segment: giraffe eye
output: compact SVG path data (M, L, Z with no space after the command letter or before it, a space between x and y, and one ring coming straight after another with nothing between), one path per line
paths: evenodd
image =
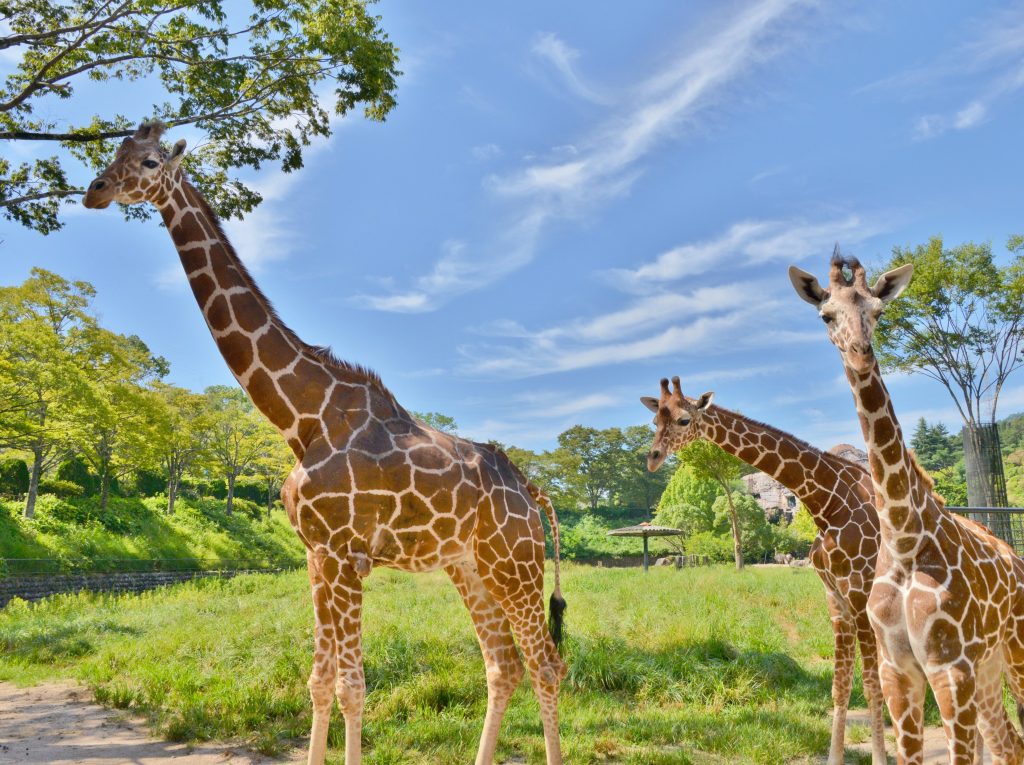
M681 417L676 420L676 424L679 426L684 426L689 425L690 419L685 417Z
M155 169L160 164L156 161L151 159L146 160L142 161L142 165L147 168L151 169Z
M822 319L826 324L830 324L834 321L834 317L829 315L822 315Z

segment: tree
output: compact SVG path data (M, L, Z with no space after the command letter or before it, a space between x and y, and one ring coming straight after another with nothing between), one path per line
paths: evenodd
M157 383L150 390L151 410L154 414L147 436L155 460L160 466L166 478L167 512L173 514L176 499L182 478L206 451L209 439L209 417L206 409L207 401L205 397L183 388Z
M641 507L651 510L657 505L659 499L673 474L674 460L666 460L654 474L647 470L647 455L650 450L654 432L650 425L629 426L621 431L620 449L617 462L615 480L615 490L619 504L632 507Z
M923 416L918 422L911 440L911 445L920 464L926 469L933 472L945 469L957 463L962 458L962 449L960 439L950 434L944 424L929 425Z
M715 516L712 507L716 500L723 492L721 486L713 479L706 477L698 477L690 464L680 464L673 474L660 499L655 516L656 524L680 529L684 531L683 540L694 534L712 530Z
M207 141L187 159L191 176L222 217L240 216L261 202L259 194L228 175L230 169L279 161L286 172L302 167L302 153L313 138L331 135L330 109L343 116L360 103L369 119L383 120L395 104L397 51L366 6L368 0L256 0L240 5L217 0L2 0L0 16L5 23L0 49L18 61L0 88L0 139L9 142L43 142L62 152L26 162L0 158L0 209L5 217L44 233L60 228L59 205L82 193L64 165L69 157L95 170L107 166L121 138L130 135L142 115L109 113L71 119L54 107L73 96L77 85L101 80L108 93L112 82L142 81L148 89L164 91L146 116L163 120L168 126L193 125L207 134ZM149 211L136 206L129 215L146 216Z
M284 480L295 465L295 456L288 444L267 420L263 420L265 428L268 432L267 437L267 450L255 460L253 467L254 473L262 479L266 486L267 496L266 505L268 517L272 511L275 498L279 497Z
M227 483L226 512L230 515L233 511L234 487L238 476L250 469L272 448L273 441L279 439L278 433L268 427L263 417L255 408L245 391L237 387L211 386L205 392L211 417L209 452L212 463Z
M916 248L896 248L882 272L907 263L914 263L914 278L899 300L890 304L880 317L875 333L880 362L884 371L919 372L941 383L956 405L965 426L965 457L969 465L968 482L972 505L1006 504L1001 461L996 458L994 423L1001 391L1008 377L1024 363L1020 345L1024 336L1024 237L1011 237L1007 247L1014 256L1004 265L996 264L990 244L967 243L947 250L939 236Z
M678 453L680 464L688 466L696 478L705 480L710 479L717 483L725 497L732 534L735 565L738 571L743 568L743 552L742 527L732 495L732 486L743 473L746 464L709 441L699 439L692 442Z
M567 472L565 478L586 500L592 511L596 511L601 500L609 497L615 485L621 445L623 441L622 431L616 427L600 431L594 428L576 425L558 435L559 450L563 453L557 457Z
M453 417L437 412L422 412L410 411L411 415L426 425L439 431L451 434L456 434L458 429L457 422Z
M55 274L36 267L20 286L0 288L0 402L0 447L27 452L31 455L29 485L26 495L24 515L33 518L39 482L44 472L62 460L72 449L76 425L82 421L80 409L90 396L90 386L86 372L88 359L93 355L92 341L96 339L96 322L89 310L95 291L87 282L70 282Z
M111 482L145 465L150 449L148 435L149 425L157 415L152 408L153 400L142 385L164 376L169 369L165 359L153 356L142 340L135 336L126 337L97 327L91 330L90 356L85 362L89 393L86 406L81 410L76 428L79 453L99 479L100 505L104 510L107 506Z

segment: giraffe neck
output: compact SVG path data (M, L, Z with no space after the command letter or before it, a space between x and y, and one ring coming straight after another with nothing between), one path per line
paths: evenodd
M235 252L205 198L181 175L158 208L177 249L192 290L218 348L235 377L257 407L279 430L300 460L314 433L319 434L319 413L336 383L335 371L318 356L318 351L303 343L278 317Z
M821 451L790 434L723 408L712 405L706 411L701 421L701 435L748 464L769 475L791 491L802 501L818 527L823 529L838 522L837 516L863 503L863 499L856 494L858 482L854 479L846 481L837 480L838 474L850 470L851 464L836 455Z
M876 358L869 371L861 372L843 364L850 383L867 450L877 500L878 512L883 541L896 558L911 558L919 546L925 532L934 529L941 521L942 512L934 498L931 486L922 476L906 445Z

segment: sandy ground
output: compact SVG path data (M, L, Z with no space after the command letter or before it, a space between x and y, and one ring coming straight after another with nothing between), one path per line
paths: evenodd
M948 765L949 760L947 755L945 735L941 727L930 727L925 730L925 752L924 765ZM851 709L848 714L848 726L855 725L870 726L870 718L867 710L855 710ZM886 729L886 749L890 762L895 762L895 746L893 741L891 728ZM870 754L871 750L870 743L853 745L847 744L847 750L854 750ZM990 753L986 752L983 761L983 765L991 765L992 761Z
M63 684L44 684L25 689L0 682L0 763L44 765L126 765L266 765L303 763L305 758L280 760L269 759L237 747L220 744L187 745L153 740L143 721L102 707L92 702L89 692L81 687ZM926 732L925 765L946 765L945 738L941 728L931 728ZM849 710L849 724L868 726L868 714L866 710ZM870 744L848 745L848 749L870 753ZM887 750L893 762L894 747L890 730L887 736ZM992 759L986 755L984 763L989 765Z
M25 689L0 682L0 763L69 765L74 762L89 765L163 765L168 762L178 765L266 765L270 763L301 762L306 760L273 760L222 744L187 745L154 740L149 734L144 722L104 708L92 702L89 692L81 687L59 684L45 684Z

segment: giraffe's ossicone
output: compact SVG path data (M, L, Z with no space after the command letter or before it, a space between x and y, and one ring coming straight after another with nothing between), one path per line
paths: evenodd
M306 344L280 320L232 248L212 210L179 167L186 145L179 140L168 153L161 145L162 125L144 124L120 146L114 161L89 187L83 204L90 208L149 202L156 206L176 246L187 277L211 333L229 368L259 410L277 427L298 459L281 492L292 525L306 546L316 625L313 667L309 684L314 709L308 763L321 765L325 760L329 716L336 697L346 722L345 764L357 765L361 758L361 730L365 690L361 638L362 580L378 565L413 571L446 570L462 596L474 622L486 667L488 706L476 763L491 764L506 705L524 673L515 635L540 702L548 765L561 764L557 711L558 690L566 669L551 635L560 635L563 604L559 586L558 522L549 499L498 449L434 430L409 415L372 371L337 360L328 350ZM543 599L545 546L541 511L547 515L553 533L555 560L550 632L546 624Z

